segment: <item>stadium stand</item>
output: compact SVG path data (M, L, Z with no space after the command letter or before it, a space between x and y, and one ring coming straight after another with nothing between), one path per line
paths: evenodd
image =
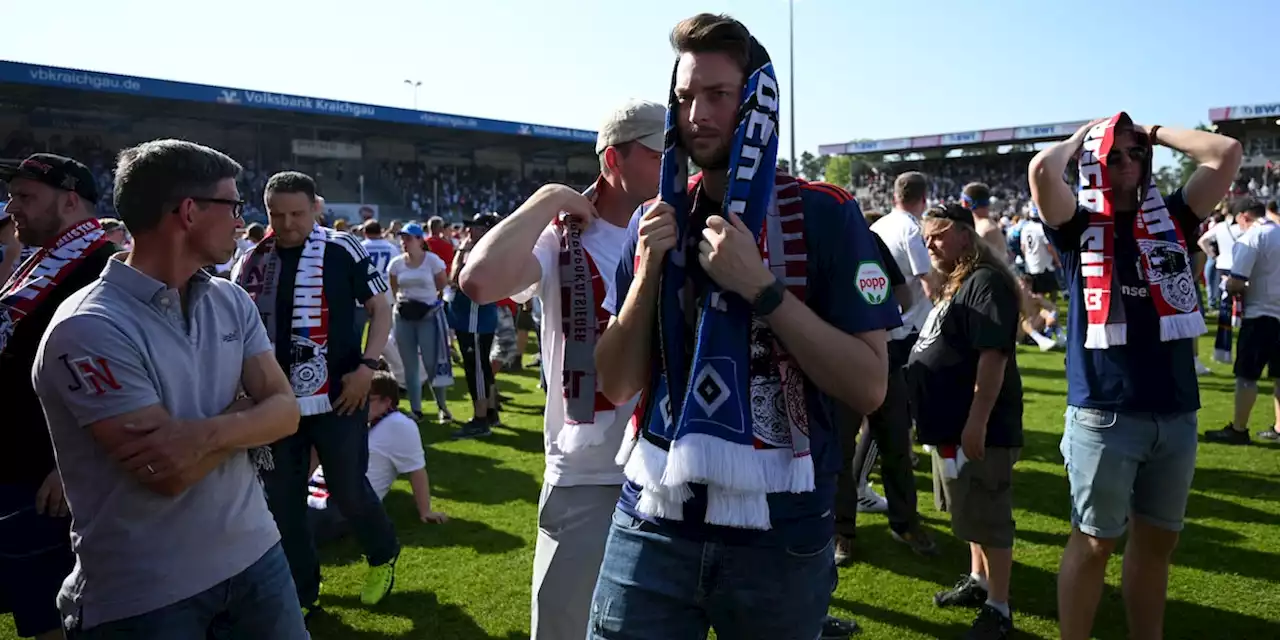
M1213 108L1209 110L1210 129L1240 140L1244 148L1244 159L1233 189L1235 195L1250 195L1266 199L1280 197L1280 103Z
M593 150L595 132L330 100L0 61L0 158L19 159L40 150L74 156L95 171L103 198L99 205L100 215L113 215L111 178L116 150L150 139L172 137L194 140L223 150L245 165L240 188L247 202L246 219L263 222L262 191L270 174L283 169L297 169L315 176L332 216L354 218L362 207L370 207L379 218L423 219L436 214L455 221L484 210L507 214L539 185L552 180L583 186L599 168Z

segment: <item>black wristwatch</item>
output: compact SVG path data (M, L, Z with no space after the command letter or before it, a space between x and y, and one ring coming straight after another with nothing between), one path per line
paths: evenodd
M361 364L367 367L373 371L378 371L381 365L379 361L375 359L365 358L360 359L360 364Z
M785 284L779 279L775 277L774 281L758 294L751 304L753 313L759 317L765 317L769 315L773 312L782 304L786 290Z

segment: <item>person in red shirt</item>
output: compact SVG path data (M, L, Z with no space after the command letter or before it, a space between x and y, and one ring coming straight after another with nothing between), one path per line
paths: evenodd
M455 253L455 248L452 242L446 235L446 226L442 217L434 216L428 220L429 235L426 240L428 250L440 257L446 265L452 265Z

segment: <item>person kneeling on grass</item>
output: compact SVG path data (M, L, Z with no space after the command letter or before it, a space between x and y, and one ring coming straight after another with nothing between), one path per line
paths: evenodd
M445 523L448 519L446 514L432 510L428 476L425 466L425 455L418 427L412 418L398 410L400 391L397 381L388 371L377 371L372 378L369 395L368 458L367 479L379 498L384 500L398 474L408 474L420 520L425 523ZM308 501L308 515L317 542L335 539L345 534L350 527L337 508L328 508L328 494L324 479L323 468L317 467L311 476Z
M907 374L912 387L920 442L933 445L934 490L941 489L956 536L970 543L971 571L953 589L935 595L936 605L981 607L966 639L979 640L1007 638L1014 628L1008 603L1014 536L1011 483L1013 467L1023 444L1021 382L1015 356L1019 309L1018 285L1002 260L976 232L971 213L956 204L927 210L924 220L924 234L934 269L946 279L935 293L935 304L908 359Z

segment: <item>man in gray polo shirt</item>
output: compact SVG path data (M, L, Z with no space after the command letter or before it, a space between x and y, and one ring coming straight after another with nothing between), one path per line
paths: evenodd
M203 638L211 631L230 638L306 639L307 635L290 573L248 451L294 432L299 414L289 382L276 362L261 320L247 294L233 283L208 276L201 267L226 261L234 254L243 205L235 183L241 166L217 151L188 142L161 139L121 152L113 190L115 205L135 237L135 251L110 262L99 279L60 305L42 342L32 376L43 403L73 519L72 542L77 562L57 598L70 638Z

